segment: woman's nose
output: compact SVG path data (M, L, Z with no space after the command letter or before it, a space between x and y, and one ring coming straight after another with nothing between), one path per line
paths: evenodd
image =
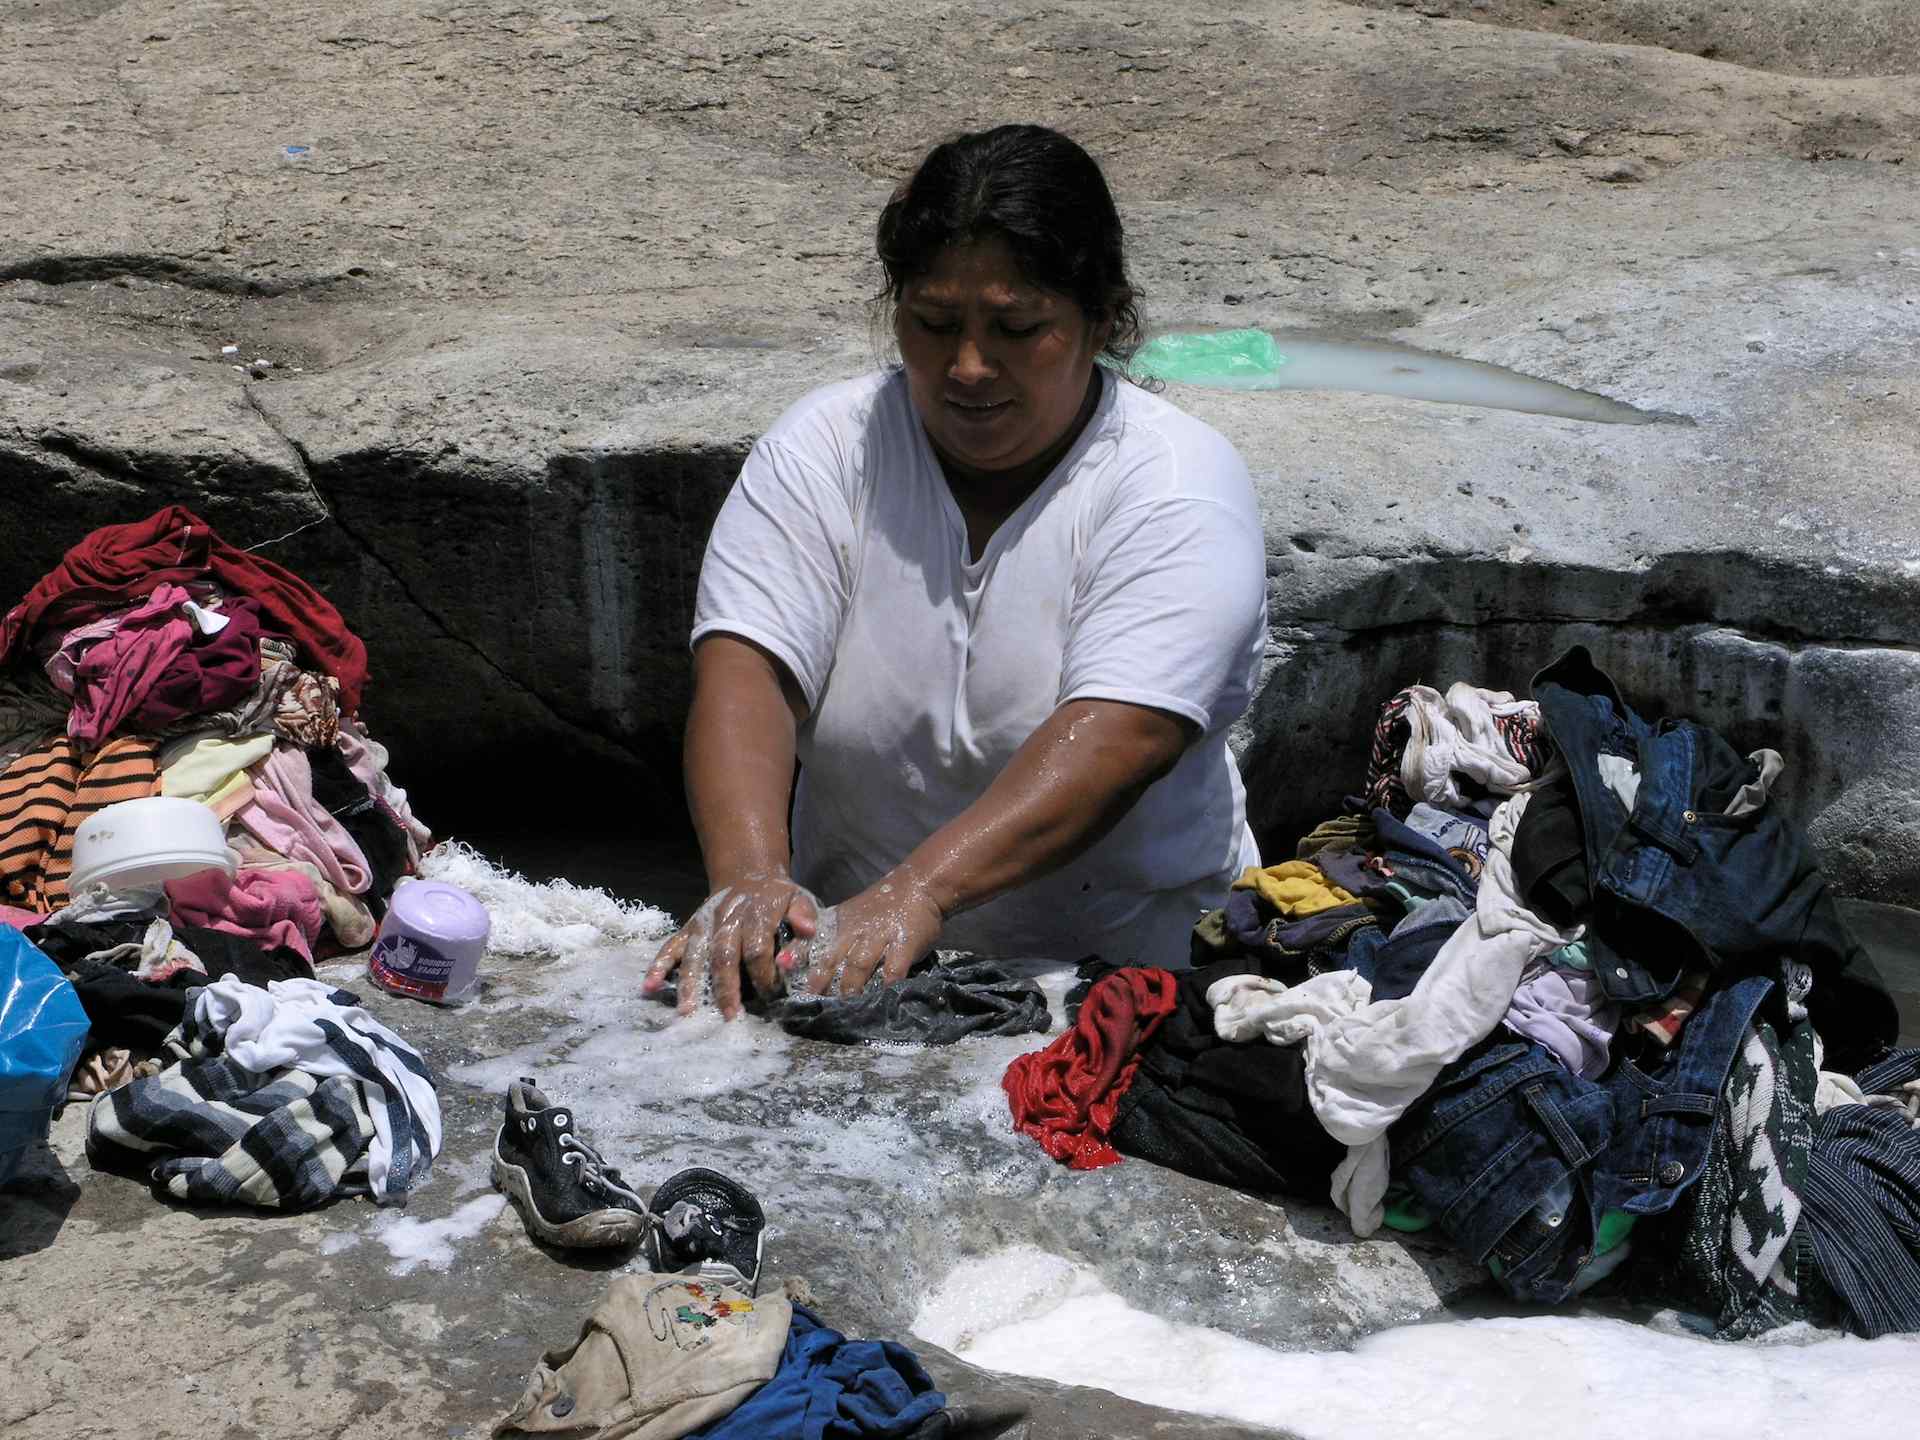
M994 377L994 366L977 340L970 336L964 335L959 338L948 372L951 379L963 385L977 384Z

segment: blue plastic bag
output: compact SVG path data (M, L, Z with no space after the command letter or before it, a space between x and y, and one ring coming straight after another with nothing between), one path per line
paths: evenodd
M30 943L18 929L0 923L0 1185L14 1175L32 1144L46 1138L53 1108L62 1101L90 1025L77 994L53 961Z

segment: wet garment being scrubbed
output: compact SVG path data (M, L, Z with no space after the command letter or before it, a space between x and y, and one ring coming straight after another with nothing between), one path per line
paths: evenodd
M1047 1031L1050 1021L1046 999L1035 981L1017 976L1000 963L965 954L929 957L899 982L871 985L852 997L792 993L768 1004L764 1011L790 1034L840 1044L904 1043L946 1046L972 1035L1015 1035Z

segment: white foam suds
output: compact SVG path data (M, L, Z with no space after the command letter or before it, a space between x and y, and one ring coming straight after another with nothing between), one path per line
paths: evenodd
M663 940L677 928L671 916L654 906L620 901L602 888L578 886L562 878L537 884L492 862L463 843L448 840L421 860L420 875L465 889L487 907L491 923L488 951L492 955L511 957L538 954L571 955L590 948L636 945Z
M919 1309L912 1332L987 1369L1100 1388L1144 1403L1287 1430L1309 1440L1413 1440L1470 1435L1476 1440L1606 1440L1647 1431L1681 1433L1694 1440L1838 1440L1887 1432L1889 1419L1920 1403L1920 1341L1906 1336L1872 1341L1807 1332L1778 1332L1769 1343L1728 1344L1608 1318L1550 1315L1411 1325L1374 1334L1346 1352L1278 1352L1220 1331L1163 1320L1129 1305L1085 1269L1057 1256L1025 1249L1001 1252L958 1268Z
M478 1236L503 1210L507 1202L503 1195L489 1193L463 1203L447 1216L436 1220L424 1220L386 1210L374 1218L366 1233L384 1245L396 1262L388 1268L392 1274L405 1276L422 1267L445 1272L454 1263L456 1243ZM330 1253L323 1242L322 1253Z

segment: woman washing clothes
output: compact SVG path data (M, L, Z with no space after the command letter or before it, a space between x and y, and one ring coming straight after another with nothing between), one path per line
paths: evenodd
M718 517L703 561L692 637L695 683L685 747L685 781L713 895L663 948L643 983L651 993L677 970L680 1011L691 1011L708 976L720 1011L737 1014L745 984L774 992L804 946L775 943L783 921L803 942L817 935L822 904L836 905L837 924L814 945L805 986L854 994L876 974L894 982L937 944L1004 958L1048 955L1184 965L1190 927L1258 857L1225 731L1250 702L1265 639L1265 555L1260 520L1245 463L1219 433L1122 377L1141 330L1117 211L1097 163L1072 139L1038 126L1007 126L940 144L882 210L876 242L901 365L810 392L757 442Z

